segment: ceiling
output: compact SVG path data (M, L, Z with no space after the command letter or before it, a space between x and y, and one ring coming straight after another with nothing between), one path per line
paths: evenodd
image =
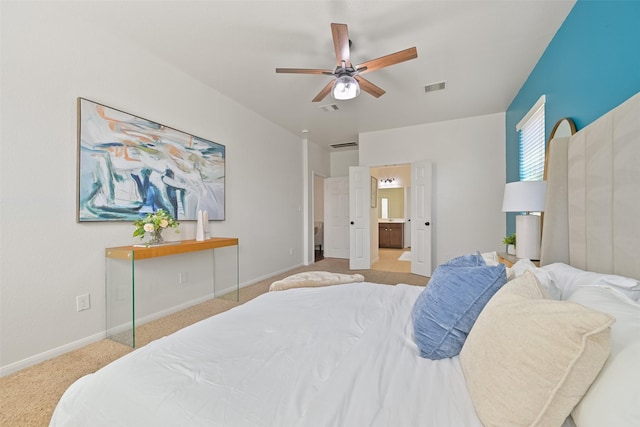
M359 133L501 112L505 111L573 6L576 0L424 1L328 1L324 0L250 1L156 1L143 0L122 2L85 2L85 16L131 43L136 44L189 75L273 122L302 137L304 129L309 140L325 145L358 140ZM332 77L323 75L275 74L275 67L332 69L336 66L330 26L332 22L348 24L352 61L356 64L415 46L419 58L366 74L367 79L387 91L377 99L363 92L355 100L335 101L329 96L319 103L310 102ZM425 94L424 86L446 80L446 89ZM336 103L338 111L327 112L319 107Z

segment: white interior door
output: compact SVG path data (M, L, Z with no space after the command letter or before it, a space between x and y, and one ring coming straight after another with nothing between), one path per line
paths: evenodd
M370 225L371 221L371 194L370 167L353 166L349 168L349 207L350 220L349 231L349 249L350 269L354 270L365 269L370 269L371 265L371 229Z
M404 216L407 220L404 225L404 248L411 248L411 233L412 235L411 228L411 188L406 186L404 191L405 197L405 208L404 212L405 212Z
M324 256L332 258L349 258L349 178L347 177L325 178L324 199Z
M431 216L432 180L432 164L428 161L420 161L411 163L411 272L423 276L431 276L432 271L431 236L432 221Z

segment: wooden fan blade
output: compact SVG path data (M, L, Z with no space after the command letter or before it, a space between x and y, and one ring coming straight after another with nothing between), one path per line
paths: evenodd
M331 70L312 69L294 68L276 68L276 73L288 73L311 74L326 74L333 75L333 71Z
M348 28L346 24L342 24L332 23L331 26L332 33L337 63L338 66L343 66L342 61L345 61L345 67L351 67L350 57L349 40L348 32Z
M355 78L358 82L360 89L368 93L377 98L383 95L386 91L374 84L360 76L356 74Z
M315 98L313 98L312 102L318 102L324 99L330 92L332 88L335 81L336 80L332 80L317 94Z
M361 68L366 67L365 70L360 71L360 74L366 73L385 67L413 59L417 58L417 49L413 47L401 51L368 61L357 66L355 70L359 70Z

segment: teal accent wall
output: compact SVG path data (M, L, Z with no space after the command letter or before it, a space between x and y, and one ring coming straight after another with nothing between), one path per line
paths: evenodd
M555 122L564 117L573 118L579 131L608 111L640 91L640 0L617 1L609 0L578 0L524 84L506 111L506 181L518 181L518 139L515 127L542 94L546 95L545 122L547 140ZM515 232L515 214L507 214L507 234Z

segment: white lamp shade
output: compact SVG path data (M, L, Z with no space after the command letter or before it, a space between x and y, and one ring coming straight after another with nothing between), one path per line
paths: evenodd
M333 85L332 92L332 96L337 100L347 100L352 99L358 96L360 92L359 86L356 80L352 77L347 75L342 76L337 78Z
M543 212L545 207L546 187L546 181L521 181L506 183L504 194L502 212Z

